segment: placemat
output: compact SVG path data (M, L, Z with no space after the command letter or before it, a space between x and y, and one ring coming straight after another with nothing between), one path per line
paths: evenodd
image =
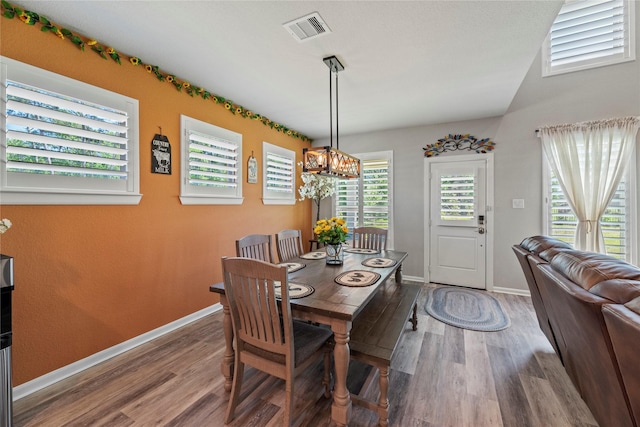
M398 261L392 259L386 258L379 258L375 257L373 258L369 258L363 261L361 264L365 266L377 268L384 268L394 266L397 262Z
M300 254L300 258L314 260L323 259L327 256L325 251L313 251L315 252L311 252L301 255Z
M349 249L345 249L345 252L351 253L366 254L376 254L380 252L381 251L373 249L357 248L347 248Z
M286 262L284 263L279 263L278 265L287 267L288 273L291 273L299 270L305 267L306 265L302 263L292 262Z
M364 270L353 270L342 273L335 278L335 282L341 285L355 287L363 287L371 285L375 283L381 276L381 275L377 273Z
M295 299L305 297L312 294L316 290L312 286L304 284L295 283L289 282L289 299ZM276 298L281 298L281 285L275 285L275 290Z

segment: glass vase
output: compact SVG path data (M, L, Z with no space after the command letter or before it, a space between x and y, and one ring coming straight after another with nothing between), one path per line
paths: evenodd
M342 243L333 244L327 243L325 247L326 253L326 263L330 265L342 265L344 258L344 251L342 247Z

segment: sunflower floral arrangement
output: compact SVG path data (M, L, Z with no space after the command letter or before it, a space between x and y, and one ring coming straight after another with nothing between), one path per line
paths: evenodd
M349 230L345 224L345 220L335 217L330 218L318 220L314 229L314 233L318 236L318 242L323 244L332 245L336 245L346 241Z
M332 196L335 192L335 186L332 178L310 173L302 173L301 178L303 183L298 190L300 196L299 200L302 201L309 199L313 200L316 205L317 211L316 222L319 222L320 208L320 202L325 198ZM303 166L302 161L297 164L301 167Z

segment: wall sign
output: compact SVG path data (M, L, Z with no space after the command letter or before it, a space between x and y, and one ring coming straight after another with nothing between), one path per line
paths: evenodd
M253 150L252 153L248 160L248 164L247 168L248 172L247 179L248 183L257 183L258 167L257 161L255 157L253 155Z
M171 175L171 146L168 139L165 135L155 134L151 144L152 159L151 168L151 173L166 174Z

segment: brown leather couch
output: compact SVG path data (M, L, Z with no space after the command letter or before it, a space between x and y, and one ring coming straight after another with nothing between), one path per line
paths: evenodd
M545 301L548 297L542 295L541 291L536 283L530 262L530 258L534 258L534 263L547 263L546 259L540 258L540 254L544 252L545 255L550 254L549 249L573 249L570 245L559 240L546 236L534 236L525 239L518 245L514 245L513 249L520 264L526 279L540 328L543 332L551 344L558 355L562 359L561 354L556 336L558 329L551 324L545 305Z
M640 296L623 305L619 304L608 304L603 307L604 316L623 381L629 400L636 425L640 425L640 368L639 364L640 352Z
M632 408L638 405L638 394L633 375L625 382L626 372L618 361L618 354L627 353L626 342L640 341L637 324L636 329L622 328L621 324L614 335L621 350L617 352L604 315L606 311L610 323L620 320L612 315L631 308L624 306L640 296L640 268L602 254L574 250L543 236L536 236L533 240L540 244L534 245L525 239L520 245L515 245L514 250L519 259L526 247L534 248L525 255L529 270L523 268L527 281L531 280L540 297L538 304L534 303L535 313L544 310L543 315L538 314L539 321L546 314L550 331L555 342L554 348L560 357L570 378L601 426L619 426L640 427L640 418L634 415ZM637 367L631 366L633 373L637 378ZM631 352L630 357L637 356L638 352Z

